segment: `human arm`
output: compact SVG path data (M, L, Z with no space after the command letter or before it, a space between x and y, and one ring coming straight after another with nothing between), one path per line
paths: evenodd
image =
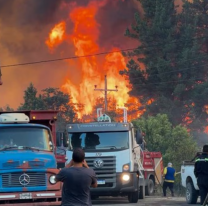
M194 174L196 178L198 177L198 173L197 170L198 166L198 162L195 162L194 169Z
M61 170L60 170L58 174L57 174L55 178L57 182L59 181L63 182L65 178L65 170L63 169Z
M163 178L165 178L165 176L167 173L167 167L165 167L163 173Z
M88 168L90 167L88 165L85 159L83 162L83 167Z
M64 167L67 168L72 167L74 164L73 160L72 160Z

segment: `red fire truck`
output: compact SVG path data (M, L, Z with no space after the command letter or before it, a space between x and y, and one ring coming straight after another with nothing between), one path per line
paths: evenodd
M58 111L39 111L31 110L29 111L19 111L5 112L0 112L0 114L5 113L23 113L29 117L31 123L41 124L46 126L49 127L52 132L53 139L56 150L56 154L55 154L57 162L57 168L62 168L65 166L66 156L66 152L64 148L59 144L56 144L60 142L59 138L57 138L56 126L55 121L56 123Z
M143 162L144 173L145 183L145 194L146 196L150 196L153 195L158 186L162 181L163 167L163 163L162 156L161 152L150 152L146 150L142 150L144 151L141 151L141 155Z

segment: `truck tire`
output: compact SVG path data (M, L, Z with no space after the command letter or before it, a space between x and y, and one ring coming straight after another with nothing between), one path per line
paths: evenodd
M138 201L138 196L139 198L138 191L135 192L133 192L128 195L128 199L129 203L137 203Z
M194 187L192 182L188 182L186 186L186 200L188 204L196 204L197 202L199 192L198 194L198 192Z
M139 199L144 199L145 197L145 187L144 186L140 186L139 195Z
M150 196L152 196L154 193L155 185L153 180L151 179L149 179L147 183L147 186L145 186L145 195Z

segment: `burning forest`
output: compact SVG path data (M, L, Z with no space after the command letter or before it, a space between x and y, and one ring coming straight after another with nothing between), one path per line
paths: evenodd
M8 1L0 0L0 40L2 74L3 85L0 89L4 97L0 102L2 107L8 104L13 108L17 108L23 102L25 89L31 82L38 87L35 96L38 96L37 91L43 91L43 88L52 87L70 95L70 102L76 110L76 114L80 121L92 121L96 116L96 108L104 108L104 100L105 74L107 78L107 89L116 91L107 91L108 112L117 120L122 120L124 106L128 111L128 120L136 119L146 112L151 116L161 113L168 114L173 125L181 124L191 128L195 131L205 127L208 118L206 110L207 100L203 98L204 87L206 87L206 77L205 64L207 60L202 55L207 48L205 44L201 47L204 42L199 42L198 48L194 47L193 39L199 36L203 36L204 26L199 25L190 32L187 27L183 27L184 22L178 22L177 14L187 15L181 0L169 1L166 11L158 0L159 10L155 9L154 1L148 1L148 7L136 0L64 0L56 1L46 0L42 1L32 0L28 1L22 0L18 1ZM40 59L41 64L25 64L28 66L19 66L15 69L3 67L14 64L32 62ZM140 15L141 21L154 23L154 29L148 26L144 29L136 20ZM130 49L135 57L133 62L121 51ZM155 11L155 15L145 17L145 12L148 13L149 6ZM181 45L187 33L190 33L189 44ZM178 41L176 48L170 43ZM65 61L43 61L56 59ZM196 68L201 68L201 72L196 72ZM102 90L94 90L95 85ZM6 11L11 8L10 16ZM171 21L168 20L172 11ZM188 20L193 21L194 15ZM157 44L162 45L161 47L153 46ZM162 21L156 22L162 16ZM204 23L206 29L206 17ZM127 28L131 28L126 34ZM193 26L192 22L188 22Z
M126 67L127 61L120 51L122 48L112 46L107 54L105 54L106 48L99 45L100 29L101 25L97 21L96 17L99 13L99 9L105 4L105 1L90 1L86 6L76 6L72 9L70 11L67 19L57 23L51 30L45 43L48 47L49 51L53 53L59 45L72 43L75 51L75 55L79 58L77 63L74 67L74 73L78 74L79 81L75 80L74 79L75 74L73 74L69 77L67 77L61 88L64 91L70 94L77 110L79 119L86 121L91 121L95 116L97 106L104 107L104 100L102 92L95 92L94 89L95 84L99 87L104 88L104 75L107 75L107 83L108 89L113 89L117 87L119 91L113 92L108 92L108 111L118 113L117 118L122 119L122 110L119 108L127 107L129 119L133 119L139 117L143 111L137 110L141 105L137 98L130 97L128 94L130 86L128 79L120 75L119 72ZM71 33L67 33L67 21L71 21L73 26ZM67 60L68 67L72 67L72 60ZM92 55L94 54L101 54L99 55Z

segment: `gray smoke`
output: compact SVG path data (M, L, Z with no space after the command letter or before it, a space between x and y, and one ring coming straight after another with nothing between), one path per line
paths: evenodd
M5 65L12 64L35 61L64 57L69 56L74 56L74 47L71 41L71 45L65 42L57 48L57 49L52 55L45 44L49 33L54 26L56 24L63 20L67 20L67 33L70 34L74 24L69 19L69 14L72 9L77 6L86 6L92 1L102 2L99 0L0 0L0 57L1 65ZM13 107L17 107L22 102L23 92L32 81L39 91L44 88L49 87L60 87L63 83L63 79L70 76L78 64L77 60L74 60L71 67L64 61L41 64L30 65L22 67L2 68L2 75L4 86L0 86L0 95L4 97L3 100L0 96L0 107L9 104ZM99 29L100 33L98 43L103 50L108 51L115 47L132 47L132 41L128 38L123 36L126 29L134 20L134 14L138 7L135 0L105 0L105 4L99 8L96 19L100 26Z

